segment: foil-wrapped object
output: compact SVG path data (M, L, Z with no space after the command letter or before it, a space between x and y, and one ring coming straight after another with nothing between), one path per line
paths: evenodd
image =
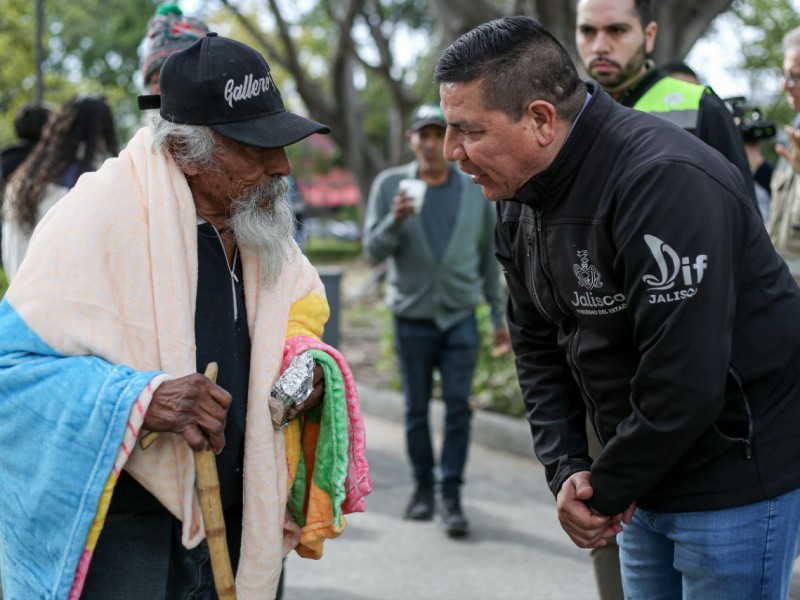
M315 363L312 355L307 351L295 356L272 388L269 403L273 427L277 430L283 427L296 415L313 391L313 376Z

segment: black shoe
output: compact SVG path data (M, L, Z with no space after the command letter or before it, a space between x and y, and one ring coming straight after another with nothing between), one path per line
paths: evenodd
M444 496L441 502L441 527L448 536L453 537L461 537L466 536L469 532L469 524L462 511L459 497L450 497Z
M418 485L406 509L405 518L413 520L432 520L434 513L434 492L432 487L422 486Z

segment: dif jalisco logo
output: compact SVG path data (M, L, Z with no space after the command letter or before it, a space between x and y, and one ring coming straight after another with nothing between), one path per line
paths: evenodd
M689 256L680 257L676 251L657 237L650 235L645 235L644 240L655 260L658 270L658 274L650 274L643 276L642 281L649 286L651 292L649 300L651 304L677 301L692 297L697 293L699 285L708 266L708 257L704 254L697 255L692 262Z
M271 77L269 71L266 76L257 78L251 73L246 75L238 86L233 78L227 80L224 90L224 96L225 100L232 109L234 103L242 100L246 100L272 90L277 91L277 88Z

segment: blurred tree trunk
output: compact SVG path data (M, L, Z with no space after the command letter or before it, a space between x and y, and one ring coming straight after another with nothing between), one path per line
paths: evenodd
M380 148L376 147L367 139L362 98L354 76L356 69L364 69L382 79L392 98L392 105L384 107L388 123L405 123L407 116L420 99L393 74L396 69L388 38L383 27L386 16L379 3L372 0L320 0L319 5L327 12L331 25L328 37L331 53L328 85L324 86L314 79L300 60L301 52L290 31L291 27L275 0L267 0L270 12L276 20L278 41L269 36L230 0L221 0L246 30L258 40L269 62L277 63L292 75L298 93L304 101L310 117L331 126L331 135L340 149L347 168L354 176L364 203L372 181L379 171L390 165ZM357 20L367 25L379 59L366 64L359 55L350 35ZM390 146L387 156L395 158L402 156L405 142L402 127L397 131L388 131Z
M398 0L388 3L377 0L318 0L316 7L327 14L329 24L326 28L331 55L328 59L327 83L313 77L300 59L303 47L293 36L295 23L290 22L276 0L263 0L276 23L276 32L268 36L255 20L241 12L238 0L219 0L259 43L269 62L279 65L290 73L311 117L331 126L333 139L341 150L346 167L352 172L365 202L372 181L378 172L390 164L397 164L404 154L405 141L403 127L411 110L423 100L423 93L405 83L407 72L399 68L394 56L393 36L404 19L416 19L416 23L406 23L411 28L425 26L419 16L420 4L409 0ZM574 35L577 0L425 0L439 38L432 36L431 51L434 56L457 37L480 23L511 14L528 14L540 20L566 47L578 64ZM716 16L730 8L733 0L660 0L654 2L659 29L654 57L657 63L684 57ZM386 145L381 148L370 142L365 125L366 113L376 110L375 106L365 107L364 90L356 85L356 72L381 82L390 100L378 109L384 118ZM365 34L372 46L368 60L360 54L354 31L355 27L363 50ZM430 81L430 73L417 73L422 80Z
M577 0L507 0L505 10L500 8L498 3L487 0L472 0L468 3L458 0L427 0L431 11L435 17L445 46L467 31L484 22L507 15L522 14L530 15L540 21L566 48L575 61L579 64L574 38L575 30ZM734 0L655 0L653 4L657 23L659 28L653 58L657 64L672 60L682 60L697 40L706 32L714 18L731 8Z

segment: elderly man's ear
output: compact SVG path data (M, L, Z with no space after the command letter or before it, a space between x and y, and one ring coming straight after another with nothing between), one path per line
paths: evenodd
M170 137L167 142L167 151L172 158L181 153L180 145L174 138ZM197 164L182 165L178 163L181 170L186 176L191 177L199 174L201 169Z

